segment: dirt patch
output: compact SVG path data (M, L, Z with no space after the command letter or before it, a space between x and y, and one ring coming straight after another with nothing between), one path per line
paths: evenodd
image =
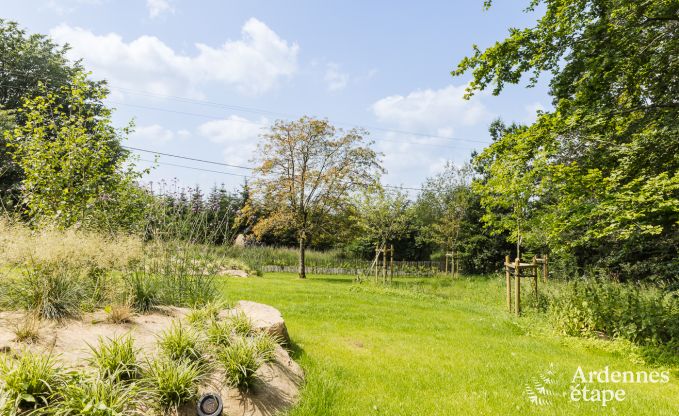
M25 318L23 314L14 312L0 312L0 352L18 352L24 350L57 355L66 366L72 368L85 368L91 352L88 345L97 346L100 337L113 337L131 334L135 341L135 346L141 350L141 357L145 356L152 357L157 355L157 336L163 331L169 328L173 321L178 320L183 321L190 309L170 307L149 314L132 316L131 322L123 324L114 324L106 322L106 314L102 311L83 315L82 319L67 321L60 323L45 323L40 332L40 339L32 343L16 342L13 330L15 323ZM259 382L247 392L225 386L223 374L218 371L211 375L211 381L201 387L201 393L217 392L222 396L224 403L224 414L256 416L272 415L293 405L298 398L300 386L303 380L303 371L283 347L278 347L273 362L262 365L257 372ZM279 312L269 306L248 302L249 308L237 308L252 319L258 330L278 333L281 329L281 323L285 327ZM180 414L187 415L196 415L195 402L184 407ZM256 315L252 312L266 310L273 320L267 323L266 316ZM232 311L223 311L221 316L229 316Z

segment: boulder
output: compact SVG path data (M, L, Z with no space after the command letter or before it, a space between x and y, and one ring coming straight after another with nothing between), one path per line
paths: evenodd
M283 343L288 344L290 341L285 322L280 312L275 308L271 306L254 302L239 300L234 309L236 312L241 311L251 319L255 329L259 331L263 331L280 338Z

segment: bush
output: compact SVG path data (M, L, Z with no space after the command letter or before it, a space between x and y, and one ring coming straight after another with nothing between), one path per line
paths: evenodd
M205 371L201 364L194 362L181 361L177 362L165 358L161 358L148 363L143 382L151 397L160 409L164 411L177 407L189 401L197 398L199 390L199 386L204 380Z
M77 317L80 313L81 302L84 297L84 292L77 272L62 265L34 263L23 271L22 276L9 282L4 294L3 305L10 308L19 307L34 313L41 318L58 320L66 318Z
M550 295L550 314L556 328L564 334L581 336L602 333L608 336L622 338L644 345L679 344L679 300L657 289L642 287L638 285L614 283L593 279L572 282L565 285L561 290L554 292Z
M99 342L97 347L90 346L91 352L90 365L99 370L102 377L107 378L112 378L118 381L125 381L139 378L140 374L140 367L137 358L137 351L134 346L134 341L130 335L125 337L105 338L99 338Z
M4 391L7 397L12 402L15 409L23 409L38 408L48 405L54 392L60 388L65 382L61 368L51 355L43 355L27 352L23 352L17 359L6 356L0 357L0 391Z
M226 380L229 385L243 389L247 389L257 380L256 372L264 361L255 343L243 337L239 337L234 340L227 346L220 349L217 354L217 359L224 369Z
M202 363L207 360L203 352L203 342L199 335L194 330L175 321L169 329L165 331L160 335L158 343L161 350L166 357L174 361L180 361L185 360L191 362L198 362Z
M68 384L58 392L60 399L56 404L51 406L47 414L57 416L106 416L139 415L145 414L138 409L140 404L140 392L137 385L117 383L114 377L108 379L100 376L93 379L79 377L73 382Z

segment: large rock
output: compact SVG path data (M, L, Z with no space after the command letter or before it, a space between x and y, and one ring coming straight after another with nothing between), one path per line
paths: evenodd
M275 308L271 306L254 302L240 300L236 305L234 309L237 311L241 311L251 319L256 330L265 332L278 337L287 345L290 341L285 322L280 312Z

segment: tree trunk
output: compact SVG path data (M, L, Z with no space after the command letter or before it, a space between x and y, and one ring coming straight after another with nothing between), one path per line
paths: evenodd
M300 279L304 279L306 278L305 261L305 240L304 236L300 236L299 241L299 277Z

